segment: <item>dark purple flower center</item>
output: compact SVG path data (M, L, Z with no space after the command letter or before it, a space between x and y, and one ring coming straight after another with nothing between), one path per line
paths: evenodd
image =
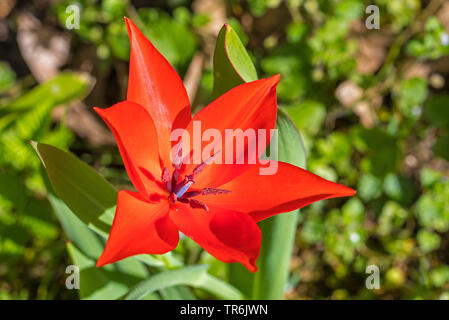
M174 169L171 175L168 168L164 167L161 180L164 183L169 194L169 199L173 204L177 201L184 203L188 203L192 208L204 209L206 211L210 211L206 204L196 199L191 199L194 197L200 195L215 195L231 193L231 191L222 189L210 188L204 188L201 190L189 190L191 186L195 183L194 178L201 173L208 163L209 164L219 152L213 155L194 168L191 174L187 175L179 182L180 175L180 171L182 164L182 148L180 144L173 160L173 165Z

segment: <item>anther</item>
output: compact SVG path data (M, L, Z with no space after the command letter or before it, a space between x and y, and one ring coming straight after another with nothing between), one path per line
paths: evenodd
M188 204L186 203L189 203L189 199L183 198L180 198L176 199L180 202Z
M230 192L232 191L223 189L209 188L205 188L201 190L201 194L204 195L218 195L232 193Z
M191 198L199 195L202 194L201 191L193 190L191 191L187 191L183 196L183 198Z
M189 202L190 206L195 209L198 208L203 209L207 212L209 212L209 210L208 206L204 203L195 199L190 199Z

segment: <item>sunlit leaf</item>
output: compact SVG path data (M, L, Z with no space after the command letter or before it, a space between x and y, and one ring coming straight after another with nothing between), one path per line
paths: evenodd
M49 145L41 143L33 142L32 144L39 156L45 168L52 186L57 196L62 199L77 217L87 225L98 232L108 235L112 220L117 198L117 190L90 167L70 153Z
M254 66L245 48L236 33L230 25L224 25L218 36L214 56L214 78L213 97L216 98L230 89L242 83L257 80L257 74Z

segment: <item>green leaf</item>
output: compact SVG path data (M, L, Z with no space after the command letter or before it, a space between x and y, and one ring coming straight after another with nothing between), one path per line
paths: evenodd
M416 193L414 188L413 181L409 178L395 174L391 173L386 176L384 182L384 191L387 196L396 201L406 206L410 205Z
M440 247L441 239L439 235L433 232L423 229L422 229L418 232L417 237L418 243L421 250L425 253L427 253L437 249Z
M377 198L381 196L382 192L382 180L370 174L362 174L359 179L357 190L359 197L363 200L367 202Z
M427 102L424 109L424 115L426 119L430 121L432 125L439 127L444 127L449 128L449 95L439 95L430 98Z
M8 107L9 110L23 110L34 107L37 101L43 101L50 97L51 97L55 105L66 103L74 99L82 99L94 85L94 79L86 73L67 72L63 72L43 84L37 86L11 103Z
M449 268L446 264L442 264L442 265L432 269L430 275L432 282L435 287L440 288L445 286L445 284L449 282Z
M117 191L113 186L86 164L78 159L72 154L49 145L41 143L33 142L31 143L38 154L45 168L52 186L57 196L67 204L67 205L78 218L91 228L100 233L107 235L112 224L114 209L117 197Z
M127 300L133 300L140 299L150 293L166 288L179 285L186 285L200 288L213 294L220 298L227 299L241 299L242 295L239 291L228 284L212 276L207 273L208 265L198 265L196 266L190 266L171 271L164 272L154 275L148 279L137 284L132 290L128 292L124 298Z
M399 109L401 113L408 117L416 117L420 114L416 108L422 105L428 95L428 85L426 80L421 78L416 77L414 78L408 79L401 82L399 90L398 105Z
M171 287L165 288L160 290L159 292L163 300L198 300L188 287L184 286L173 286Z
M289 163L302 168L306 168L306 154L302 139L300 134L298 130L288 115L282 109L278 109L276 124L276 129L278 129L278 160Z
M367 129L360 126L356 126L351 129L352 133L352 142L358 151L366 154L360 165L361 169L366 173L370 173L377 177L381 177L386 175L390 172L396 171L402 154L402 149L395 137L391 136L385 131L379 128Z
M253 64L246 50L235 31L226 23L220 31L218 37L214 55L214 78L213 97L214 99L236 86L246 82L257 80L257 73Z
M285 109L287 113L292 119L295 125L302 131L302 130L313 135L317 134L321 127L325 119L326 109L324 105L318 102L314 101L303 101L298 105L292 106Z
M54 212L62 226L63 229L67 236L83 253L83 254L92 259L98 259L102 252L105 245L99 240L98 235L88 228L82 221L78 219L64 203L64 202L54 195L51 192L48 197Z

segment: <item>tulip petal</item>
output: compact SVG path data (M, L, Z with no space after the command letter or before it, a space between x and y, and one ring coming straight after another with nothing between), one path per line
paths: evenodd
M252 272L257 272L256 261L260 253L261 237L261 233L259 228L255 222L248 214L219 208L209 207L209 213L202 209L192 208L185 204L177 204L170 209L170 219L178 226L179 230L196 242L209 253L221 261L228 263L239 262Z
M131 44L131 50L129 68L129 78L127 96L127 100L135 102L145 107L155 122L158 134L160 154L166 167L171 167L170 154L170 134L173 128L185 128L191 119L189 100L186 91L180 78L168 61L161 55L153 45L142 33L130 19L126 18L125 19Z
M161 177L161 171L158 150L157 132L153 121L147 111L141 106L133 102L127 101L123 101L107 109L93 108L104 120L114 135L128 175L135 188L143 195L150 197L150 192L146 189L149 187L157 188L156 180Z
M271 130L275 128L277 111L276 90L280 77L277 75L270 78L242 84L225 93L195 115L187 128L190 135L191 163L186 168L187 174L200 160L195 154L200 156L205 147L215 141L213 137L208 141L200 141L204 133L214 131L220 134L222 140L220 144L222 153L218 156L221 160L221 164L213 163L207 166L197 182L195 187L212 187L227 182L245 170L248 163L256 163L260 156L268 145L271 137ZM237 140L228 133L240 128L244 134L248 128L248 136L256 137L256 140L245 138L243 148L236 148ZM265 133L264 139L258 140L259 129ZM265 148L261 148L260 140L265 143ZM243 164L237 165L239 159ZM226 138L226 131L230 138ZM226 161L227 157L232 160Z
M175 225L170 219L168 214L169 210L168 201L160 201L156 203L150 203L145 201L138 193L129 191L120 191L118 195L117 207L113 223L105 249L97 262L97 267L112 263L130 256L141 254L162 254L172 250L176 247L179 239L179 233Z
M277 172L272 175L260 175L260 165L255 165L231 181L219 187L232 192L231 193L215 195L202 195L195 198L200 201L204 202L209 206L216 206L242 212L248 212L257 222L279 213L288 212L300 208L317 201L331 198L351 196L355 194L354 190L350 188L324 179L308 171L284 162L277 162Z

